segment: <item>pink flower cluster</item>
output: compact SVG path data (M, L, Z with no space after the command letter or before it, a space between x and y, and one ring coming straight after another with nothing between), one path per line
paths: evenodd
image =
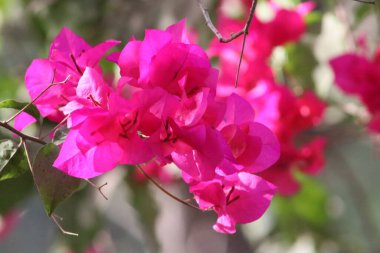
M183 177L201 210L214 210L218 216L214 229L223 233L234 233L236 223L247 223L258 219L268 207L276 189L274 185L264 179L259 175L279 159L279 144L273 132L262 124L254 121L254 112L250 104L238 95L232 94L222 101L216 99L216 88L218 77L218 71L212 67L206 53L197 45L190 43L184 28L186 24L182 21L163 30L146 30L144 40L131 39L120 53L112 53L107 59L116 63L120 69L120 78L115 87L104 78L99 63L104 54L120 42L110 40L92 47L65 27L52 43L48 59L38 59L33 61L26 74L25 80L29 93L33 99L52 82L60 81L71 75L67 83L56 85L47 91L36 103L42 115L58 123L66 117L69 131L54 166L72 176L80 178L91 178L102 174L120 165L143 165L153 161L161 165L174 163L180 170Z
M330 64L335 74L335 83L346 93L358 96L371 115L371 119L368 125L369 130L380 133L380 47L378 47L372 59L363 55L352 53L347 53L330 60Z
M279 161L270 168L260 173L260 176L275 184L282 195L291 195L297 192L300 187L294 176L294 170L297 169L302 172L313 175L319 172L324 167L324 159L323 152L326 141L321 137L316 137L300 146L295 144L298 136L301 132L312 128L320 122L326 105L311 91L307 91L297 97L288 86L279 84L275 80L274 72L270 66L269 59L275 47L299 40L307 28L303 17L312 10L314 4L310 2L302 3L292 10L280 8L274 2L268 1L273 10L274 16L272 20L264 22L254 16L246 42L239 79L238 88L234 87L237 66L241 51L242 37L227 44L219 43L216 38L212 41L208 50L209 55L219 59L219 67L221 72L217 90L217 97L227 97L232 92L236 92L247 100L255 110L256 114L255 120L265 125L275 132L281 144L281 153ZM222 0L218 13L218 27L222 33L227 36L233 32L239 31L245 25L245 21L228 16L224 11L223 5L228 4L230 0ZM243 1L247 13L252 1Z

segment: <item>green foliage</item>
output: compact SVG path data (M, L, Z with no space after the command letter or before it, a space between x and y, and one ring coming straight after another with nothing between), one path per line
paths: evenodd
M356 8L355 13L356 23L359 23L363 21L373 10L373 6L369 4L361 4Z
M285 47L287 55L287 61L285 62L284 69L289 75L286 76L289 78L291 77L295 80L289 80L290 82L307 89L312 89L314 86L314 82L312 76L314 69L317 64L317 62L310 46L304 43L299 43L295 44L291 44Z
M67 198L71 196L75 192L79 186L81 181L79 179L71 177L60 171L52 166L59 153L58 145L51 144L47 144L41 148L37 154L33 164L33 174L34 180L45 208L46 213L50 216L58 205Z
M0 140L0 181L4 180L18 177L22 175L29 170L27 161L25 156L24 149L20 146L17 147L13 141L9 140Z
M30 172L29 172L19 177L3 181L0 181L0 214L6 213L6 212L14 207L18 203L29 195L33 188L33 179Z
M20 102L10 99L6 99L8 100L1 101L0 104L0 108L6 108L20 110L24 108L28 103ZM27 107L24 111L32 116L38 120L40 118L40 114L37 108L32 104L31 105Z
M327 231L323 231L326 227L328 223L327 202L327 193L322 185L317 180L299 173L297 177L302 186L301 191L296 195L292 197L285 197L277 196L274 198L273 205L278 221L278 225L279 231L284 234L284 237L293 240L303 231L310 230L316 232L324 233Z
M19 83L17 78L6 74L1 71L0 72L0 77L1 75L0 82L0 99L5 99L11 97L15 97L17 90L19 86ZM1 36L0 38L1 40ZM0 46L1 49L1 45Z

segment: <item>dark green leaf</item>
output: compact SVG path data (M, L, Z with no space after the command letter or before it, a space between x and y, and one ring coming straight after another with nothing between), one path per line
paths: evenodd
M29 170L28 165L24 151L22 147L17 147L13 141L9 140L1 140L0 143L0 181L8 179L15 178L20 176Z
M0 181L0 214L4 213L13 208L17 203L25 198L32 192L33 186L33 179L30 172L29 172L19 177L3 181Z
M8 99L0 102L0 108L7 108L19 110L23 109L28 103L15 101L15 100ZM40 118L40 114L37 108L32 104L24 111L29 114L38 120Z
M50 216L58 205L67 198L71 196L76 190L80 184L81 180L80 179L71 177L55 168L52 166L59 153L59 148L55 145L50 143L41 148L38 152L33 164L33 172L34 180L39 192L45 208L46 213Z

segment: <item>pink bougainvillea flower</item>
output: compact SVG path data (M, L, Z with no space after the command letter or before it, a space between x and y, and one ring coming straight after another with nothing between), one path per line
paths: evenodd
M316 4L312 2L307 2L299 4L296 8L292 10L280 8L274 1L270 1L272 8L275 12L273 20L270 21L264 25L264 29L263 33L267 35L273 46L283 45L284 44L290 42L298 41L306 30L305 16L313 10ZM282 21L286 20L286 22Z
M239 86L248 90L255 87L257 83L263 80L274 81L273 73L269 65L269 58L274 48L287 43L298 41L306 30L305 16L312 10L315 4L311 2L302 3L293 9L287 9L281 8L272 1L270 5L275 15L271 21L264 22L254 16L246 41L244 53L240 69ZM219 58L219 63L221 75L220 77L219 86L230 86L234 83L237 68L239 63L242 38L235 39L229 43L220 43L216 37L211 42L208 52L210 56ZM245 24L245 20L238 17L230 17L222 8L224 0L220 5L218 12L217 26L220 32L228 38L230 34L242 29ZM251 5L252 1L241 1L243 8L245 8L245 15L248 16L249 9ZM287 19L287 23L282 21Z
M86 68L85 73L79 81L78 87L76 91L77 99L67 104L62 110L70 116L68 120L68 126L71 130L61 149L59 156L55 162L54 166L72 176L83 178L89 178L97 176L112 169L118 164L138 164L147 161L152 158L152 153L150 149L138 135L137 131L139 118L137 114L126 100L114 93L110 88L102 79L97 72L90 68Z
M63 28L51 45L48 59L35 59L29 67L25 76L25 82L30 96L33 99L43 92L50 84L67 80L64 84L59 84L47 90L35 103L42 116L46 117L53 121L60 122L64 117L62 113L59 109L75 98L75 89L86 67L91 67L101 71L98 63L106 52L111 48L120 43L114 40L109 40L94 47L89 46L83 39L72 32L67 28Z
M279 144L277 139L273 133L265 126L259 123L253 121L255 116L251 105L241 97L233 93L227 100L226 113L223 121L218 128L221 132L226 142L232 153L233 161L237 167L251 173L256 173L266 169L278 160L279 150Z
M205 210L212 209L217 213L218 218L213 228L218 232L231 234L236 232L235 225L238 224L245 224L256 220L261 217L268 207L275 192L275 187L270 183L257 176L248 173L242 172L240 173L231 175L227 177L219 178L209 181L203 181L197 184L190 186L190 191L194 194L195 198L198 203L200 208Z
M265 212L275 191L275 186L256 174L261 173L270 167L279 157L279 144L273 132L261 123L255 121L255 114L251 104L239 95L229 93L225 98L217 98L218 71L212 66L205 52L189 40L185 30L185 20L163 30L146 30L145 38L141 41L132 38L120 53L114 53L108 57L109 61L119 64L121 78L117 81L117 87L110 86L102 74L99 61L110 48L116 45L117 41L107 41L93 47L67 29L63 29L52 44L48 59L36 59L26 73L27 86L32 98L37 96L52 82L71 76L65 83L52 87L36 103L43 116L58 122L66 116L69 132L54 163L55 167L71 176L85 179L98 176L120 165L139 165L149 173L162 179L164 175L163 165L174 164L179 168L180 173L194 195L201 209L213 209L219 217L213 229L223 233L235 233L235 224L253 222ZM319 161L306 149L302 154L313 164ZM268 80L273 81L272 72L267 65L263 69ZM265 55L255 48L251 55L261 54L260 62L266 61ZM246 78L247 87L255 87L247 83L258 81L256 77L252 79ZM246 64L247 71L262 72ZM238 94L246 94L245 89L239 89ZM253 37L251 41L257 41L258 37ZM263 42L263 48L270 44Z
M126 79L126 83L143 88L147 88L160 87L170 93L178 96L194 94L199 88L206 87L215 90L217 71L211 67L210 61L204 51L198 45L192 44L188 40L184 30L185 22L181 21L163 31L159 30L146 30L144 41L131 40L122 51L118 60L121 76Z
M371 64L367 58L352 53L348 53L330 60L330 64L334 70L335 76L335 81L343 91L353 94L360 93L362 84L370 82L372 78L369 74L369 69L372 69Z
M327 141L322 137L316 137L310 142L304 145L300 148L295 147L295 145L291 143L281 143L281 152L280 159L270 168L258 174L260 176L277 186L278 192L286 196L292 196L300 190L300 185L294 176L295 170L310 175L316 175L321 171L325 164L324 153L324 149Z
M314 175L322 169L324 165L324 158L323 151L326 141L322 138L313 138L309 144L303 144L298 148L294 144L298 134L315 126L321 122L325 108L325 104L320 100L310 90L297 97L287 86L279 86L269 82L264 82L248 93L249 99L254 108L257 108L256 117L257 121L271 128L278 138L281 144L281 153L279 161L270 168L258 174L277 186L279 192L283 195L291 195L296 193L299 189L299 185L293 175L294 170L298 170L308 174Z
M365 56L353 53L347 53L330 60L330 64L335 74L335 82L346 93L358 96L372 116L372 118L368 124L368 129L374 132L379 132L378 116L380 113L380 101L379 97L380 91L380 75L379 46L373 58L374 59L369 59Z
M212 41L208 50L209 56L218 57L221 75L218 82L217 96L223 99L229 99L230 94L234 92L246 99L255 110L255 123L229 125L222 132L232 152L229 158L224 160L220 170L224 173L232 173L240 170L258 174L276 185L281 194L288 195L296 193L299 186L292 173L296 169L311 174L321 170L324 164L323 155L323 144L316 145L301 144L296 146L297 138L300 133L313 127L320 123L326 105L311 91L306 91L299 96L295 95L289 87L277 84L274 73L269 64L271 55L275 47L298 41L306 29L305 17L313 9L315 4L310 2L300 4L291 10L280 7L273 1L269 1L269 6L273 12L273 18L267 21L263 21L254 16L247 39L240 72L238 88L234 88L237 66L240 58L242 38L237 39L228 44L220 43L216 38ZM245 24L245 20L237 16L230 16L231 12L223 5L226 0L221 3L218 10L217 25L223 35L228 36L233 32L239 31ZM272 156L270 150L276 153L274 138L270 131L266 131L256 123L261 123L274 132L281 146L281 153L279 161L267 159ZM264 132L267 132L267 150L263 153L269 156L262 159L256 154L260 151L259 145L265 138ZM252 1L240 1L244 16L248 14ZM265 161L261 167L256 167L260 160ZM260 133L254 139L251 135L256 132ZM248 152L250 145L256 149ZM255 155L246 157L245 152ZM251 126L255 126L264 131L260 131ZM316 139L312 139L311 143L317 143ZM282 21L288 20L289 24ZM248 126L253 128L248 131Z

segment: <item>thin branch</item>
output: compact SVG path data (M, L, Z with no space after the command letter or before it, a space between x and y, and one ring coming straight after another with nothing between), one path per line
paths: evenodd
M20 137L25 140L29 140L43 145L47 144L46 142L36 137L24 134L8 124L7 122L0 121L0 127L3 127L14 133Z
M243 40L242 49L240 55L235 81L235 89L238 85L238 83L241 65L245 47L246 42L246 38L248 34L250 25L251 25L256 8L258 0L252 0L252 3L250 9L248 18L245 25L241 31L234 33L231 34L229 38L224 38L212 22L207 8L204 6L202 0L197 0L199 6L206 21L206 24L219 40L220 42L225 43L231 42L233 40L241 36L242 35L244 35Z
M33 174L33 172L31 160L26 144L25 139L21 139L23 147L24 147L25 153L29 167L32 174Z
M88 179L86 179L84 180L92 186L92 187L96 188L103 197L107 200L108 200L108 199L104 193L102 192L102 188L106 186L107 185L109 184L107 182L103 184L100 186L98 186L92 182Z
M208 8L204 6L202 0L197 0L197 2L200 8L205 19L207 25L210 29L215 35L219 40L219 41L223 43L227 43L239 37L244 34L244 29L236 33L232 33L229 38L224 38L215 26L211 20L209 13Z
M150 176L144 171L140 165L136 165L136 166L145 177L149 180L158 188L163 192L168 195L168 196L181 203L187 206L197 210L204 211L196 206L189 203L185 200L183 200L174 195L165 189L157 182Z
M63 228L59 223L57 219L63 220L64 219L54 214L53 215L52 213L51 218L53 221L61 231L64 234L74 236L79 236L79 234L77 233L70 232L64 229Z
M368 0L354 0L354 1L367 4L375 4L375 0L371 1L372 0L366 1Z
M7 120L6 119L5 123L9 123L11 121L28 108L32 104L44 94L47 90L56 85L60 84L64 84L70 79L71 75L68 75L65 80L59 82L53 83L53 82L48 86L37 96L29 103L26 105L20 110L15 114Z
M55 133L59 127L61 127L67 120L70 116L71 115L67 115L62 121L57 124L54 128L49 131L48 132L48 133L41 137L41 139L45 139L48 136L53 132Z
M257 5L257 1L259 0L253 0L252 3L250 10L249 16L245 26L243 30L244 32L244 34L242 48L240 56L239 61L237 72L235 80L235 88L237 87L238 83L239 76L240 72L240 69L244 52L246 40L246 38L248 34L250 25L251 25L256 7Z

